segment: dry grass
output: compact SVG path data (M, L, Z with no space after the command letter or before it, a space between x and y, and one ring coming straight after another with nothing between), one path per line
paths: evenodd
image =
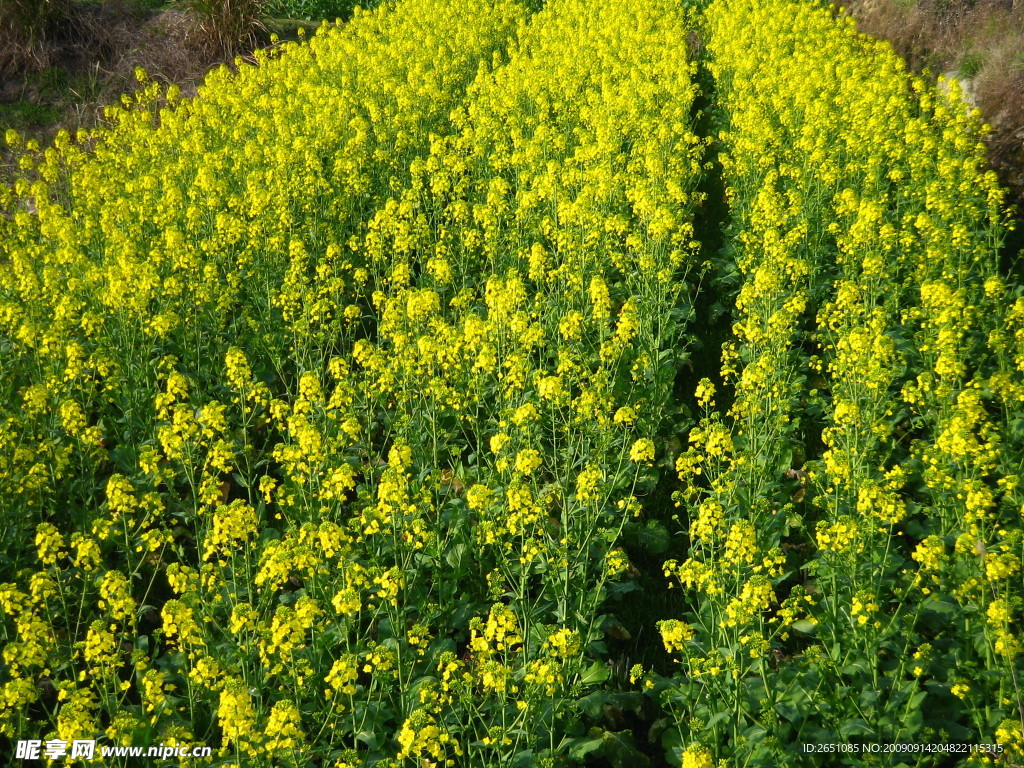
M237 55L246 58L254 49L266 43L266 31L259 17L265 0L180 0L169 10L154 13L128 0L104 0L100 2L73 2L69 0L0 0L0 91L11 88L13 82L30 81L34 75L52 68L61 68L75 76L87 70L102 75L104 94L115 96L135 86L133 71L141 66L152 78L179 85L186 93L217 63L231 63Z
M226 60L209 42L196 21L183 10L171 9L155 15L137 27L121 29L118 36L117 55L111 60L106 93L114 97L135 87L134 71L138 67L143 68L151 79L178 85L186 95L191 95L210 69Z
M98 86L88 98L71 100L65 106L61 120L51 130L66 129L73 133L78 129L94 127L102 121L105 105L119 102L122 94L130 93L140 86L134 74L137 68L142 68L150 79L168 85L177 85L185 97L194 95L197 87L210 70L224 61L210 46L204 35L198 31L196 22L183 11L172 9L157 13L132 23L119 24L109 29L110 49L105 58L93 64L97 74Z
M49 65L54 42L66 38L74 33L74 9L69 0L0 0L0 80L26 72L36 71Z
M263 41L266 31L261 19L265 12L266 0L178 0L179 4L196 22L196 30L209 48L215 55L228 59L257 47Z

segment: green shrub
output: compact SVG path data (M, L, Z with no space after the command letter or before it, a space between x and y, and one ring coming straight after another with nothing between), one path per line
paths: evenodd
M958 65L958 71L961 76L965 78L972 78L977 76L986 63L984 57L980 52L972 51L963 56Z
M357 5L365 7L374 3L362 2L355 0L269 0L267 11L268 15L273 17L316 21L340 19L345 20L351 17L354 9Z
M325 19L333 20L337 18L348 19L352 14L352 9L357 5L367 5L366 1L361 3L354 0L270 0L267 6L267 14L273 16L281 18L302 18L317 21Z

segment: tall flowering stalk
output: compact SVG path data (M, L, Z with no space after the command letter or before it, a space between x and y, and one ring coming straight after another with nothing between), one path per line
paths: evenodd
M721 2L708 7L706 33L725 126L723 163L732 209L732 241L743 282L736 305L738 365L726 347L722 378L738 369L733 406L725 419L711 409L709 383L697 390L708 414L680 465L691 522L690 559L667 564L667 572L697 594L691 627L674 620L661 625L666 648L680 657L690 679L669 689L668 703L697 715L680 721L680 743L702 744L728 759L785 759L785 739L847 738L898 742L931 733L928 714L938 710L983 741L1019 733L1015 588L1009 582L1019 566L1016 465L1006 462L1002 421L989 415L1000 402L1008 415L1020 407L1007 401L1017 374L1005 353L1001 363L985 347L1006 337L996 259L1004 218L993 174L984 171L981 131L951 86L948 95L909 77L891 52L815 6ZM935 659L954 648L958 664L944 667ZM977 682L967 682L973 670L990 670Z

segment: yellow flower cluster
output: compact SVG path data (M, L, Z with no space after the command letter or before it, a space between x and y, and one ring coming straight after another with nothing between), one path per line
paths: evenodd
M681 710L692 711L703 701L742 696L745 684L774 685L761 660L774 642L812 636L809 646L786 665L785 680L796 680L804 663L816 678L828 651L812 637L828 634L876 675L883 648L902 647L900 674L926 670L923 659L912 656L916 617L936 604L967 622L991 605L983 640L956 636L958 623L943 619L943 641L955 644L980 667L998 667L1009 678L1020 644L1014 630L1019 611L1019 483L1023 305L1007 307L1008 288L996 272L1005 214L995 175L984 168L984 129L963 102L956 82L932 85L910 76L892 50L857 33L849 19L820 7L786 0L716 0L707 7L703 30L722 115L721 158L730 213L727 250L739 278L732 339L721 350L721 378L733 390L729 411L715 412L712 382L700 380L694 400L703 413L675 467L684 486L675 497L688 514L689 558L665 563L666 575L701 593L693 609L696 645L749 650L754 663L744 668L738 653L727 662L740 670L735 685L715 679L680 688ZM793 568L812 576L816 599L777 576ZM720 737L695 719L678 722L698 740ZM997 685L984 694L1008 707L1014 701ZM743 744L731 743L736 762L752 757ZM776 589L783 600L767 623L758 620L774 605ZM675 639L671 622L665 647L686 652ZM697 657L681 659L695 675ZM774 647L788 658L789 646Z
M694 638L695 634L693 628L683 622L676 620L662 620L658 625L666 651L670 653L684 650L686 644Z
M301 748L305 735L301 727L301 716L296 705L293 701L286 700L275 703L271 710L264 732L267 738L266 743L262 746L266 751L272 753L282 750L292 751Z
M703 146L692 130L694 65L684 56L691 20L670 0L607 4L559 0L533 18L511 0L471 0L454 8L435 0L406 0L258 56L258 66L216 70L191 101L148 84L107 117L113 126L23 153L22 178L0 190L0 337L20 396L0 405L0 498L53 511L52 483L75 473L70 493L102 508L90 534L45 523L37 530L38 575L30 591L3 593L19 629L4 659L18 674L40 671L70 649L38 653L47 637L26 601L65 601L71 579L100 611L67 630L88 665L111 669L140 623L159 620L161 644L132 652L147 714L182 721L163 670L151 668L159 651L187 674L188 694L216 711L224 750L244 765L306 750L315 711L319 733L365 731L355 713L388 712L401 759L426 763L460 760L463 743L507 748L513 731L535 741L543 727L526 697L515 704L507 733L492 733L510 693L532 692L564 707L558 692L582 679L582 657L599 630L589 626L610 577L634 570L618 538L642 510L631 488L656 457L654 437L674 382L691 259ZM485 699L462 711L466 740L446 733L459 716L395 705L413 674L451 641L435 600L478 591L464 552L480 541L493 608L470 628L470 660L443 667L444 706L465 707L460 690ZM118 690L98 697L117 738L132 730ZM4 727L24 694L18 679L4 688ZM542 598L520 617L506 600L537 589ZM253 691L288 684L291 698L266 702ZM559 627L534 639L524 636L535 626ZM315 668L326 684L304 685Z
M345 367L322 359L352 315L363 278L340 247L373 206L409 178L409 161L426 150L473 78L527 15L517 2L471 0L455 9L433 0L410 0L377 14L359 13L347 26L325 25L312 40L257 55L259 65L214 71L192 101L150 86L107 116L114 126L72 138L63 132L45 153L26 146L20 180L0 186L0 339L13 396L0 405L0 505L21 507L26 519L46 519L37 536L39 562L53 573L52 587L34 578L34 593L61 606L59 642L46 632L65 676L76 676L75 643L85 664L109 667L134 636L138 605L155 605L165 641L138 652L143 686L160 688L144 665L157 650L188 649L194 681L219 692L224 744L247 750L256 712L241 678L258 679L257 636L271 665L296 644L292 623L312 624L300 600L286 617L273 612L280 587L335 566L350 542L335 513L354 491L360 464L350 449L363 430L351 409L354 390ZM4 685L0 729L23 728L42 665L24 617L5 648L5 664L20 678ZM107 721L125 731L123 681L109 674L99 695L61 690L59 737L91 737L101 730L96 710L101 704ZM255 542L271 500L318 519L312 530ZM272 748L297 749L295 706L271 710ZM211 667L203 647L237 642L244 669ZM399 579L386 567L375 585L383 600L394 600ZM177 598L164 603L148 592L164 569ZM338 587L357 590L356 610L365 582L352 566ZM75 531L67 510L69 498L85 512L85 530ZM194 546L204 562L195 570L175 561ZM252 474L278 456L273 479ZM293 371L298 366L297 386L267 372ZM4 595L4 606L26 611L18 594ZM117 572L104 567L104 554L116 549ZM160 726L163 735L189 739L182 729ZM180 724L194 702L170 715ZM149 693L147 711L159 711Z
M406 758L416 758L418 764L426 766L453 766L459 764L454 758L464 755L457 739L439 727L429 712L423 709L417 709L407 718L398 735L398 739L401 749L397 756L399 760Z
M495 604L491 609L486 621L478 620L472 625L472 633L470 643L471 648L481 659L487 659L496 653L503 654L514 650L523 640L519 627L519 623L514 611L502 604Z
M347 695L354 695L357 691L355 683L358 678L358 658L353 655L347 655L335 661L326 678L328 689L326 695L330 696L332 691L339 691Z
M1010 689L989 674L913 690L949 646L976 668L1012 680L1021 662L1020 404L1024 401L1024 303L996 273L1002 195L983 165L982 132L957 97L908 76L896 58L821 8L791 0L713 0L702 14L673 0L552 0L534 15L512 0L402 0L257 55L257 65L214 71L192 101L147 84L98 131L58 136L52 148L20 147L20 177L0 187L0 442L0 515L17 508L32 565L0 585L6 678L0 690L0 735L22 736L45 709L60 738L106 734L121 743L141 727L177 740L211 720L224 758L240 765L306 764L328 755L338 765L490 765L563 758L550 734L576 732L579 692L614 671L603 635L625 636L606 608L642 584L635 541L659 549L658 505L641 503L663 464L677 468L681 527L663 573L687 589L686 615L657 623L664 650L678 659L686 680L634 673L679 717L675 756L690 768L713 768L715 754L753 765L786 759L773 739L752 738L790 718L793 698L844 677L895 675L908 710L934 689L1010 712ZM690 49L698 34L722 120L717 142L730 218L723 253L698 266L695 226L706 163ZM707 273L720 300L734 303L718 373L685 382L694 397L672 408ZM984 635L965 644L933 617L941 610ZM689 435L668 438L667 414L698 413ZM833 715L802 699L807 726Z
M711 754L707 748L700 745L690 745L684 750L682 758L681 768L714 768L715 764Z
M218 720L224 736L224 747L235 743L240 746L253 739L256 715L252 702L252 697L244 681L240 679L235 678L227 680L219 697L219 704L217 712Z
M314 599L304 595L295 604L294 608L282 605L277 608L266 632L261 639L259 645L260 656L268 673L272 675L281 672L287 665L291 666L293 672L301 666L295 657L305 645L305 638L322 612Z

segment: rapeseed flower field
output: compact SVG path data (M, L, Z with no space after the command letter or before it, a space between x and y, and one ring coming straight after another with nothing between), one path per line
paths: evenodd
M192 100L146 80L99 128L40 147L8 132L20 174L0 187L0 747L11 764L144 765L155 761L115 748L204 745L175 755L180 766L628 766L1009 765L1023 762L1024 292L1000 259L1011 218L985 156L985 128L960 100L958 85L912 77L889 47L858 34L848 19L815 2L719 0L695 7L672 0L551 0L539 10L510 0L398 0L213 73ZM64 747L90 742L88 757Z

